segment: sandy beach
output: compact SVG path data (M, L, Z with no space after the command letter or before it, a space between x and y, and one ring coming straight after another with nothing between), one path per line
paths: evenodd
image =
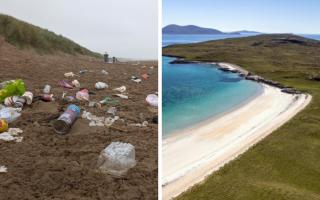
M304 94L294 95L284 93L278 88L263 84L263 92L242 106L217 118L211 119L192 127L171 135L163 140L163 166L162 171L163 199L170 199L180 194L195 184L201 182L207 176L238 156L289 120L305 107L311 101L312 96Z

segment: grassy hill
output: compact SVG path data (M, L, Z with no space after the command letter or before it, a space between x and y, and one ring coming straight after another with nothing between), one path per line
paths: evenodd
M102 55L93 52L62 36L50 31L19 20L7 15L0 14L0 36L3 36L7 42L11 44L16 46L21 49L31 48L39 53L43 54L59 52L75 55L77 54L98 57Z
M238 158L207 178L204 183L195 186L176 199L241 199L245 200L268 199L288 199L292 200L305 199L320 199L320 77L320 42L289 34L279 34L277 35L262 35L244 38L228 39L191 44L170 46L163 49L163 54L167 55L184 57L188 60L196 60L216 62L223 61L237 64L250 71L262 76L309 93L313 96L312 102L301 112L291 120Z

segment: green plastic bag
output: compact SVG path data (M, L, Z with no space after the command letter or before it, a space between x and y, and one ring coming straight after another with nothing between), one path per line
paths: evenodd
M4 88L0 90L0 102L3 102L6 97L8 97L16 95L20 96L24 94L25 90L25 86L24 82L20 79L13 81L11 81L3 87Z

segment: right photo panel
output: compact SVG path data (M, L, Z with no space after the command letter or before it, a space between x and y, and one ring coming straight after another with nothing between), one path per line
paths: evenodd
M259 1L239 0L210 1L206 0L181 1L163 0L162 13L162 180L162 199L213 199L217 200L234 199L253 200L268 199L320 199L320 56L320 37L319 15L320 1L264 0Z

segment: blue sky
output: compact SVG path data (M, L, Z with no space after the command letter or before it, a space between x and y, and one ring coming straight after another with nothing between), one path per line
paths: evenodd
M214 28L224 31L249 30L253 30L268 33L299 33L320 34L320 0L163 0L163 9L162 13L163 17L163 26L170 24L188 25L190 24Z

